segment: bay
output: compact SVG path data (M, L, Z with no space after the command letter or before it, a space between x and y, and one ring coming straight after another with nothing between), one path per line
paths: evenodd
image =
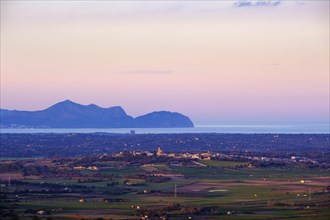
M259 133L271 133L298 134L300 133L311 134L330 133L330 127L328 123L321 124L302 124L260 125L245 125L234 124L214 125L197 125L193 128L0 128L0 133L95 133L99 132L104 133L117 133L122 134L129 133L133 131L137 134L150 134L173 133L244 133L248 134Z

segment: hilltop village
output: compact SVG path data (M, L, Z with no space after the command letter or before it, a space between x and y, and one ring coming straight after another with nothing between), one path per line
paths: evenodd
M232 161L241 162L245 166L250 168L254 167L263 166L263 167L270 166L289 166L290 164L301 163L307 164L308 166L321 167L326 167L330 166L326 163L321 164L316 161L305 157L293 156L289 158L268 157L262 156L254 156L238 155L219 153L204 152L198 153L167 153L163 151L159 146L157 151L123 151L110 155L104 154L98 157L94 157L94 159L89 158L90 162L101 160L115 160L131 162L128 164L135 166L153 166L153 164L144 164L150 162L165 162L171 166L185 166L183 165L195 166L208 167L207 163L202 163L198 160L205 161ZM99 167L95 166L91 166L90 164L85 164L85 166L76 166L72 168L75 170L99 170Z

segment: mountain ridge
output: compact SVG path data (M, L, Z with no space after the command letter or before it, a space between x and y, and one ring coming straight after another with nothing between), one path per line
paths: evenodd
M69 100L65 100L57 103L43 110L31 111L22 111L16 110L0 109L0 127L6 127L11 128L15 127L46 128L164 128L187 127L194 127L194 125L190 118L178 112L162 111L156 111L136 117L129 116L121 106L116 106L104 108L94 104L84 105Z

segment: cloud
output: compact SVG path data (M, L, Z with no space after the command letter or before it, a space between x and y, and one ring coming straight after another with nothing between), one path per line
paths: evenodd
M169 70L130 70L128 71L119 71L115 73L128 74L169 74L173 72Z
M265 1L260 0L254 1L241 0L234 3L233 4L234 7L242 8L245 7L276 7L280 5L281 3L281 1L279 0L274 1L270 0L263 0Z
M304 6L306 3L303 1L297 1L296 4L298 6Z

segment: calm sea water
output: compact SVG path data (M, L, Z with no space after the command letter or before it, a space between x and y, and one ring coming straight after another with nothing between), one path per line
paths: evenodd
M324 124L307 124L285 125L197 125L193 128L109 128L105 129L93 128L69 129L51 129L45 128L41 129L23 128L16 129L12 128L8 129L1 128L0 133L94 133L98 132L115 133L130 133L131 130L135 130L136 134L141 134L152 133L156 134L165 133L287 133L287 134L291 133L295 134L300 133L313 133L317 134L322 133L330 133L330 125L326 123Z

